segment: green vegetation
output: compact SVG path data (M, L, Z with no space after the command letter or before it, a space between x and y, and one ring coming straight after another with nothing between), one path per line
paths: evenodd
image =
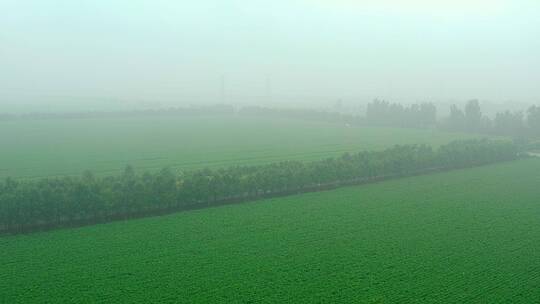
M327 157L334 157L351 151L379 150L398 144L428 144L436 146L458 139L472 138L476 136L425 130L399 129L391 128L348 127L342 124L260 117L256 118L224 116L174 117L144 117L104 119L91 118L85 119L17 120L0 122L0 178L11 177L33 178L54 175L79 175L86 170L91 170L99 175L117 173L129 163L138 171L155 170L170 166L175 168L190 169L205 167L222 167L237 164L256 164L269 163L285 160L317 160Z
M467 102L463 110L455 104L450 107L450 112L449 116L440 121L437 121L437 107L432 103L428 103L414 104L406 106L398 103L390 103L386 101L375 100L367 105L365 124L373 125L402 127L423 128L427 127L432 128L436 126L441 130L490 134L495 134L501 136L507 136L522 140L531 138L536 139L540 136L540 107L535 105L529 107L525 114L523 111L513 112L508 110L496 113L495 117L491 118L483 114L478 100L471 100Z
M0 238L0 303L105 302L109 303L190 302L235 302L312 303L326 299L330 302L363 303L533 303L540 298L540 227L537 222L540 215L540 160L528 159L471 169L400 179L374 184L265 200L248 204L232 205L151 218L42 233Z
M470 140L448 143L435 150L426 145L405 145L374 152L346 153L340 157L311 162L289 161L257 166L236 166L215 170L205 169L176 174L166 168L155 174L147 173L139 175L129 165L121 175L96 178L89 170L81 177L44 178L39 180L27 180L17 181L9 178L0 184L0 231L21 232L47 227L78 225L180 210L188 208L202 208L229 202L237 202L272 195L280 195L326 189L353 183L366 182L442 170L460 168L516 159L518 155L518 148L509 141Z

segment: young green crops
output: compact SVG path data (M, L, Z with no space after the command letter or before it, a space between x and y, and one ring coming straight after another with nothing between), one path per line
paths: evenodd
M271 163L283 160L318 160L332 156L338 156L345 152L357 152L363 150L379 150L398 144L431 144L436 146L453 140L471 138L476 136L427 130L358 127L341 124L284 119L256 117L207 116L206 117L150 117L87 119L25 120L0 122L0 178L13 177L34 178L55 175L81 175L86 169L98 174L118 174L128 163L139 171L152 171L170 167L186 170L204 167L216 167L243 164Z
M540 226L538 222L540 215L540 160L528 159L477 168L389 181L381 183L181 213L173 215L27 235L0 238L0 303L55 303L66 302L147 303L151 302L190 303L314 303L328 298L328 302L359 303L533 303L540 298Z

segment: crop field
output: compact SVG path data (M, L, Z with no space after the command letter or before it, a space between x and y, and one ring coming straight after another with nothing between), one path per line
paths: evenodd
M254 303L315 303L330 298L331 302L354 303L534 303L540 299L540 175L540 159L527 159L471 169L400 179L374 184L180 213L172 215L41 233L0 237L0 303L58 303L62 302L115 303L187 302Z
M0 122L0 178L11 177L31 178L55 175L78 175L88 169L99 174L116 173L129 164L142 171L171 167L183 169L224 166L236 164L253 164L274 162L282 160L313 160L353 151L382 149L395 144L409 144L424 143L436 146L460 138L471 138L471 135L424 130L356 127L330 123L283 119L215 116L179 117L57 120L14 121Z

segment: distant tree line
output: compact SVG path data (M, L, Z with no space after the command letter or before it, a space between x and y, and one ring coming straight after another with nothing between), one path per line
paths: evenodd
M517 138L524 137L532 137L536 138L540 137L540 107L533 105L525 112L519 111L515 112L507 111L497 113L493 119L483 115L478 100L470 100L465 106L463 110L454 105L451 108L450 114L441 124L442 128L455 131L483 133L510 136Z
M288 109L270 108L258 106L246 106L241 108L238 112L241 115L253 116L268 117L277 117L295 119L311 120L316 121L334 122L357 123L360 121L358 116L349 115L341 113L310 109L296 109L292 108Z
M182 116L205 115L244 115L266 117L276 117L352 124L368 126L379 126L417 128L434 128L451 131L478 133L508 136L516 138L540 138L540 106L531 106L526 112L520 111L515 112L507 111L497 113L494 118L489 118L482 113L478 100L467 101L463 109L456 105L450 106L450 115L439 120L437 118L437 107L432 103L419 103L406 106L377 99L367 105L365 116L352 113L342 113L312 109L294 109L272 108L257 106L247 106L237 109L233 106L223 104L182 108L178 107L155 110L143 110L116 112L98 112L43 113L9 114L0 114L0 121L11 120L56 119L107 118L142 116Z
M437 109L435 105L431 103L427 103L413 104L409 106L405 106L395 103L389 103L389 102L376 99L367 105L366 116L366 122L372 125L423 128L432 128L436 126L437 122Z
M443 130L509 136L515 138L540 138L540 107L536 106L532 106L524 113L519 111L515 112L507 111L497 113L493 119L488 117L483 114L478 100L471 100L466 103L464 109L462 109L456 105L451 105L449 116L437 122L437 109L435 105L431 103L414 104L407 107L397 104L393 104L383 101L376 100L368 104L366 115L367 122L371 124L385 125L399 127L433 128L436 127Z
M51 113L40 112L32 113L14 114L0 113L0 121L15 120L57 119L73 119L96 118L116 118L123 117L156 116L183 116L206 115L229 114L235 114L235 108L230 105L218 104L216 105L212 105L185 107L172 107L165 109L151 109L143 110L121 111L113 111L109 112L103 111L73 112Z
M436 149L423 145L413 145L397 146L383 151L347 153L340 157L311 162L289 161L257 166L237 166L213 170L203 169L184 173L165 169L155 173L137 174L130 165L118 176L99 177L87 171L81 177L53 177L36 180L15 180L9 178L0 183L0 231L9 232L29 231L49 227L77 225L136 217L185 209L199 208L261 197L327 189L347 184L354 184L433 171L465 167L515 159L519 155L516 146L508 141L470 140L453 142Z
M406 106L377 99L367 105L365 116L309 109L279 109L254 106L241 108L239 114L291 118L344 123L368 126L381 126L407 128L427 128L461 132L508 136L521 139L528 138L540 138L540 106L531 106L525 113L521 111L514 112L508 111L497 113L494 118L490 118L483 114L478 100L469 100L463 109L456 105L451 105L449 115L441 119L437 119L437 107L432 103L419 103Z

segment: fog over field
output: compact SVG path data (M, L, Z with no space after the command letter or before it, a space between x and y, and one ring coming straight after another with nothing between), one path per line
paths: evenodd
M63 303L436 303L540 303L540 51L540 0L0 0L0 304Z
M119 110L221 102L241 104L306 105L325 107L340 100L351 107L379 98L404 103L427 101L449 104L475 98L495 107L504 102L518 109L540 100L540 17L540 2L533 0L428 1L424 0L393 1L389 0L287 0L265 1L232 0L168 1L96 0L92 1L30 0L2 0L0 4L0 112Z

